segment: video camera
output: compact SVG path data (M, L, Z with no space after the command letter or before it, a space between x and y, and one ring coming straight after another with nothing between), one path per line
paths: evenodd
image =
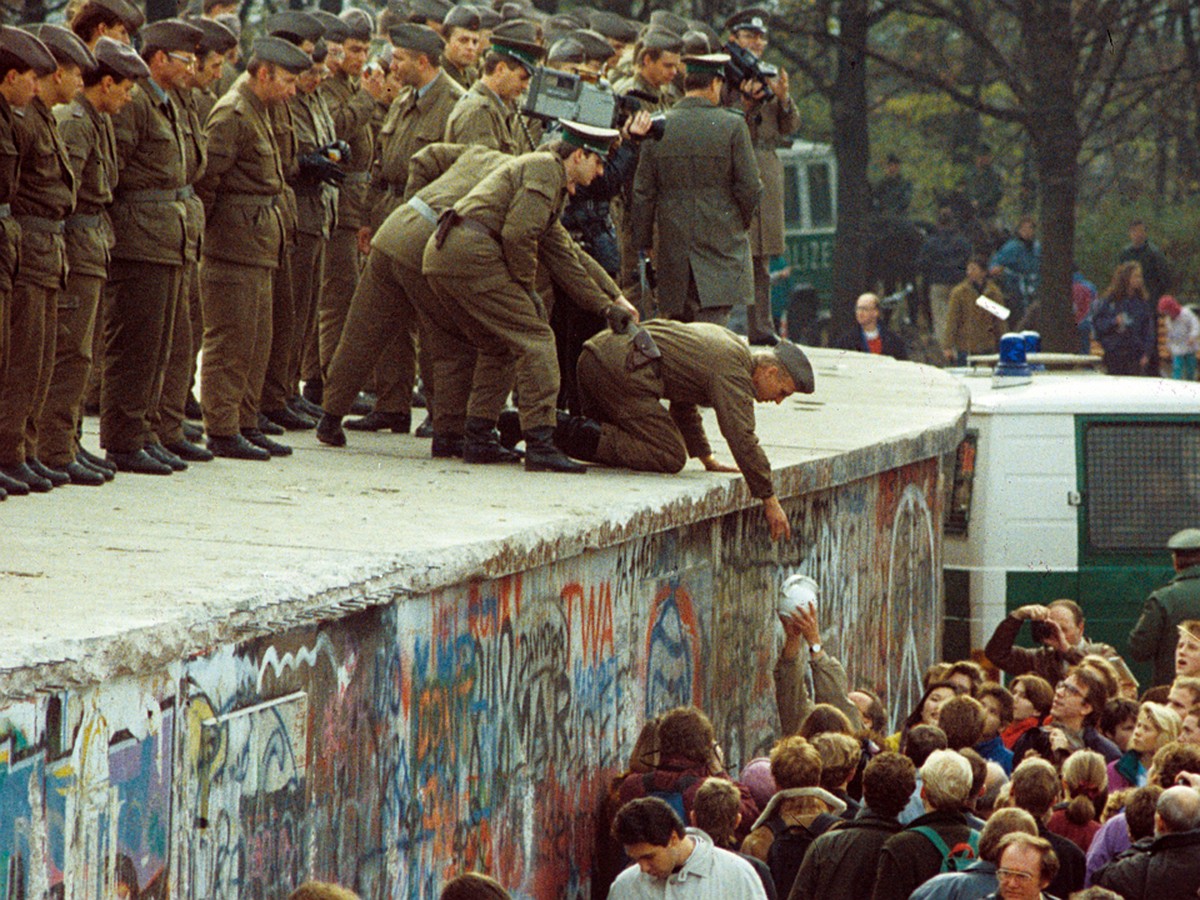
M616 93L607 81L592 82L575 74L538 66L532 75L522 112L546 122L556 121L562 119L596 127L620 128L626 120L640 110L643 103L655 99L639 91L631 91L625 94ZM665 118L661 115L652 116L651 128L646 138L659 140L665 131Z
M736 86L746 81L760 82L763 89L762 102L770 101L775 95L768 82L780 76L777 67L761 60L752 53L730 40L722 49L731 57L726 66L726 79L729 84Z

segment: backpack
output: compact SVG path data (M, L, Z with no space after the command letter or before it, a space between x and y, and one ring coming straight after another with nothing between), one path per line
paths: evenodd
M702 780L700 776L688 775L679 777L671 790L654 789L655 771L642 774L642 784L645 796L658 798L667 803L676 813L682 822L688 823L689 818L684 805L684 795L693 785Z
M766 823L772 832L773 838L768 854L767 861L778 896L787 898L808 848L817 837L842 821L839 817L822 812L807 827L800 825L789 825L777 816L773 816Z
M962 871L978 860L979 832L971 828L967 841L956 844L953 848L949 847L941 835L928 825L910 829L922 835L936 847L940 853L942 858L940 873L948 873Z

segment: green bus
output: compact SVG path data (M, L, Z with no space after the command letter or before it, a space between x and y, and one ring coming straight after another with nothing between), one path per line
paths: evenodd
M801 336L795 329L795 317L802 317L801 327L807 330L828 315L832 292L832 279L837 190L835 157L830 145L796 139L789 147L777 151L784 168L784 211L786 254L773 262L773 270L790 269L789 275L776 281L772 290L772 308L777 320L787 309L792 338Z

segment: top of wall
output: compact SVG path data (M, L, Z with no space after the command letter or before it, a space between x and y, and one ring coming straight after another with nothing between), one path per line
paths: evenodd
M295 455L268 463L218 460L166 478L123 474L105 488L69 487L0 504L0 590L6 614L0 629L0 699L141 671L215 646L401 596L477 578L493 578L754 504L740 476L708 473L694 460L677 476L596 468L582 476L525 473L514 466L478 466L429 458L429 443L414 437L350 432L346 449L324 448L311 432L289 434ZM961 437L969 398L962 383L934 368L840 351L811 350L817 376L817 393L757 407L758 434L775 469L777 492L782 498L822 490L953 450ZM718 458L733 462L708 410L705 421ZM95 449L95 419L85 421L85 444Z

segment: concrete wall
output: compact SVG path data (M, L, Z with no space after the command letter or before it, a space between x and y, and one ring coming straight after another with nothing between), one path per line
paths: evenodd
M916 699L913 686L940 646L940 463L929 459L784 502L797 533L789 545L771 545L758 506L603 547L487 580L446 586L429 593L380 595L259 636L92 686L47 689L0 711L0 897L111 898L120 872L134 874L143 898L276 898L307 877L340 882L367 898L436 896L442 881L465 866L490 871L519 896L588 897L596 809L611 777L621 771L643 719L681 703L697 703L711 714L732 767L764 752L777 736L771 674L779 631L772 608L779 583L796 571L821 582L826 640L858 680L876 685L902 716Z

